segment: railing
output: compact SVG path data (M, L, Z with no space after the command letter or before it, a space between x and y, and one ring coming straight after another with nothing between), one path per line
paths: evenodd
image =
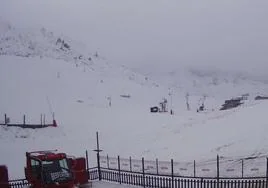
M160 175L143 173L126 171L122 171L109 169L101 168L101 177L98 179L112 182L116 182L120 184L126 184L146 187L161 188L267 188L266 177L260 178L245 178L241 179L237 178L233 178L229 179L225 178L204 178L200 177L194 178L188 177L184 177L165 175ZM93 177L98 178L98 173L96 168L93 172L91 170L89 174L96 175Z
M9 180L8 184L2 184L4 183L0 184L0 186L2 188L25 188L26 186L30 186L30 185L26 179L18 179L16 180Z
M57 126L56 120L54 120L54 116L53 114L53 119L51 123L46 123L45 116L45 114L41 114L41 121L39 125L38 123L32 124L26 123L26 115L23 116L23 122L21 123L12 123L10 122L10 118L6 116L8 115L6 114L4 114L4 121L0 121L0 125L11 127L15 127L28 128L34 129L39 128L54 127L58 127Z
M264 175L258 177L256 176L244 176L244 171L243 160L242 163L242 172L240 177L230 176L228 177L224 176L220 176L220 163L219 157L217 157L215 173L206 174L205 172L196 174L196 164L194 161L193 175L187 175L187 173L181 173L183 167L177 168L181 171L176 171L176 164L172 160L169 162L159 162L157 159L156 162L147 161L142 158L142 160L126 159L122 159L118 156L117 158L101 157L97 154L97 160L98 166L93 168L88 168L88 156L86 151L86 167L88 174L88 181L101 180L112 182L116 182L120 184L126 184L145 187L162 188L268 188L268 158L266 158L266 166L265 161L260 164L264 165L259 167L266 168L266 174L260 173ZM0 184L0 188L23 188L30 185L26 179L20 179L16 180L12 180L5 184ZM208 169L207 165L204 169Z
M102 180L112 182L116 182L120 184L125 184L138 186L158 188L267 188L267 183L266 177L262 177L254 178L256 177L238 178L219 178L189 177L175 176L158 174L154 174L138 172L134 172L115 169L100 168L100 173L97 167L94 168L89 168L88 171L89 177L88 175L89 181L98 180ZM20 179L16 180L10 180L8 184L1 184L0 187L3 188L25 188L25 186L30 186L26 179Z
M168 161L152 160L144 160L144 167L143 165L142 159L133 159L132 157L126 158L116 157L112 157L108 156L99 156L100 164L101 168L116 169L120 168L122 170L134 172L143 172L143 167L146 173L171 175L173 170L173 174L178 176L195 177L202 177L213 178L219 176L223 178L228 178L233 177L237 178L254 177L266 177L268 170L268 159L264 156L240 158L224 157L220 157L199 161L178 161L172 160Z
M98 168L96 167L94 168L90 168L86 171L88 171L88 176L89 182L91 180L95 180L99 179L99 175Z

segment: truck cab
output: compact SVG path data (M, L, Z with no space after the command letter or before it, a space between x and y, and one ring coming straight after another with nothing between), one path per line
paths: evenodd
M26 152L26 161L25 174L26 178L31 185L35 188L74 188L74 175L70 161L67 157L65 153L58 153L51 151L39 151L37 152Z

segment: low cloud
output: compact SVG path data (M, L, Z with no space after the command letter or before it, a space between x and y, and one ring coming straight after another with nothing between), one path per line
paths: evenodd
M27 0L23 1L9 0L1 0L0 5L0 17L19 27L45 27L58 33L62 33L87 44L89 50L98 51L106 57L111 63L124 64L133 68L150 70L163 69L171 70L185 66L231 70L239 70L263 75L268 69L268 27L266 20L268 13L266 9L268 1L262 0L251 1L239 0L235 1L231 0L219 1L208 0L194 1L180 1L172 0L168 1L152 0L126 0L103 1L95 0L49 0L45 1Z

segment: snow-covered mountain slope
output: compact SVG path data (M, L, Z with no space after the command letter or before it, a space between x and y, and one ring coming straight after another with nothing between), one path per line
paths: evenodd
M250 73L240 71L240 72L234 70L232 71L222 71L217 69L209 68L198 68L190 66L184 66L179 69L169 72L165 71L161 72L156 72L147 73L148 76L171 88L176 88L183 92L188 93L191 95L204 95L214 97L221 98L233 97L245 94L249 94L254 96L259 95L266 95L268 92L268 82L267 78L259 75L249 74Z
M153 160L157 157L161 160L168 160L172 158L176 161L208 160L214 158L218 154L236 159L242 157L266 155L268 151L266 129L267 131L266 115L267 101L253 101L254 93L265 93L261 89L266 87L265 83L244 80L243 84L225 84L220 81L215 84L207 85L207 78L198 77L193 74L184 74L181 79L188 80L191 84L195 79L198 85L192 85L187 82L178 86L161 84L157 85L149 78L134 72L122 66L118 67L110 64L99 54L88 52L83 49L79 50L79 44L64 37L59 37L45 30L27 32L8 26L1 32L0 43L0 85L1 91L0 104L0 116L4 117L5 112L13 123L22 122L23 113L27 115L26 121L32 123L39 123L41 113L46 114L47 121L51 121L51 113L55 113L59 127L34 130L0 126L0 147L1 153L0 160L1 164L6 164L9 168L11 178L22 177L26 151L49 149L58 149L77 156L83 155L86 149L91 150L95 149L95 132L99 130L101 147L105 151L102 153L115 156L119 154L123 157L141 158L143 156L149 160ZM225 111L218 111L220 105L231 96L235 97L246 92L251 94L249 98L240 108ZM150 113L150 107L157 106L164 96L168 101L168 108L172 107L175 113L173 116L168 113L156 114ZM197 113L196 109L206 93L206 111L202 113ZM189 99L191 110L187 111L185 101L185 93L190 92ZM90 151L90 163L95 164L95 154ZM199 91L194 93L184 86L194 90L199 87ZM235 89L236 87L243 88L246 86L245 90Z

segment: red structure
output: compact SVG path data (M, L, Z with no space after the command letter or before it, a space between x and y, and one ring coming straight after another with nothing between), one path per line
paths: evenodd
M6 166L0 166L0 187L3 188L9 188L8 177L8 171Z
M27 181L31 184L33 188L72 188L76 185L80 185L88 183L88 176L87 174L85 158L79 158L77 159L69 157L64 153L58 153L55 151L37 151L35 152L26 152L26 161L25 174Z
M73 167L73 171L75 179L74 182L76 184L82 185L88 183L88 178L89 180L88 174L86 170L86 160L83 156L82 158L71 159L71 163Z
M45 116L46 115L41 114L41 120L40 124L38 123L34 124L30 123L26 123L26 115L23 116L23 122L21 123L11 123L10 119L11 118L6 115L8 114L4 114L4 120L2 123L0 120L0 125L12 127L28 128L35 129L40 128L53 127L57 127L58 125L54 117L54 115L53 114L53 118L52 122L48 123L46 123Z
M55 127L57 127L57 123L55 119L54 118L52 126Z

